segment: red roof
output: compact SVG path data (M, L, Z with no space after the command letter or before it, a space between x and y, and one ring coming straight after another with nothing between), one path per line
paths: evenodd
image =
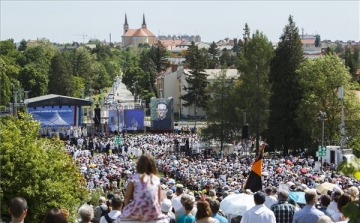
M125 37L132 37L132 36L136 37L140 36L147 37L155 37L155 35L150 31L146 28L142 28L138 29L128 29L128 31L122 36Z

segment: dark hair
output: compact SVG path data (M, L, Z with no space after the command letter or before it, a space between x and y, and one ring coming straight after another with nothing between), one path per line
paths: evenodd
M211 211L212 209L213 214L217 214L215 213L219 212L220 206L220 202L217 200L207 198L206 201L208 201L210 205Z
M185 210L191 211L192 210L194 206L194 202L190 200L185 200L187 201L184 201L183 205Z
M264 193L260 192L258 192L254 194L254 201L256 205L263 204L265 201L265 197Z
M344 193L346 194L342 194L339 199L337 203L337 207L340 212L342 212L342 208L347 204L348 204L348 203L353 201L352 197L348 194Z
M152 174L157 175L158 171L157 173L156 163L154 157L148 154L144 154L142 155L141 155L137 162L136 171L141 174L143 174L145 173L149 175Z
M27 201L24 198L20 197L16 197L12 199L9 204L9 209L10 213L14 218L18 218L23 214L24 210L28 209L27 205Z
M115 195L111 201L111 205L113 209L118 209L124 205L124 201L122 198L117 195Z
M66 216L65 216L61 210L62 209L55 208L53 208L49 210L45 216L42 223L68 223Z
M180 194L184 193L183 192L183 187L176 187L176 190L175 191Z
M336 203L337 203L341 195L341 192L339 191L335 191L334 194L334 199Z
M199 219L207 217L212 217L212 213L213 214L210 207L209 203L206 201L198 201L197 204L197 210L198 208L195 218L198 219Z
M321 205L327 207L328 207L329 203L330 205L331 199L329 195L323 195L320 200Z
M266 188L265 191L266 194L268 195L272 193L273 192L272 188Z

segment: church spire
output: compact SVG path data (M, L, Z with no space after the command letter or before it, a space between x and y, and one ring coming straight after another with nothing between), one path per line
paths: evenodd
M127 15L125 12L125 24L124 22L123 30L124 34L128 31L129 27L127 20Z
M145 15L143 13L143 19L142 28L147 28L147 26L145 20Z

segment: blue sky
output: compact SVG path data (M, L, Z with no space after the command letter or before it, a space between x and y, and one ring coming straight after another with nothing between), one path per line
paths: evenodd
M359 1L230 1L87 1L8 1L0 0L1 7L0 40L12 38L17 42L26 39L46 38L53 42L64 43L76 41L82 43L84 34L87 42L89 37L109 41L110 32L113 41L120 42L123 31L124 17L126 12L130 28L141 28L143 12L145 14L147 26L155 35L171 35L175 34L200 35L205 42L216 41L226 38L242 38L243 28L247 21L252 31L259 30L265 34L270 41L277 42L290 14L294 16L294 20L301 31L302 27L307 34L319 34L321 39L340 40L346 41L351 40L360 41L360 6Z

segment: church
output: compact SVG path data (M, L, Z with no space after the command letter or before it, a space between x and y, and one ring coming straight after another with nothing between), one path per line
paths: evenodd
M129 29L129 27L127 19L127 15L125 13L125 22L123 28L122 43L122 47L125 48L129 46L137 46L141 43L148 43L149 45L153 45L155 41L155 36L151 31L147 29L147 26L145 20L145 16L143 13L143 21L140 29Z

